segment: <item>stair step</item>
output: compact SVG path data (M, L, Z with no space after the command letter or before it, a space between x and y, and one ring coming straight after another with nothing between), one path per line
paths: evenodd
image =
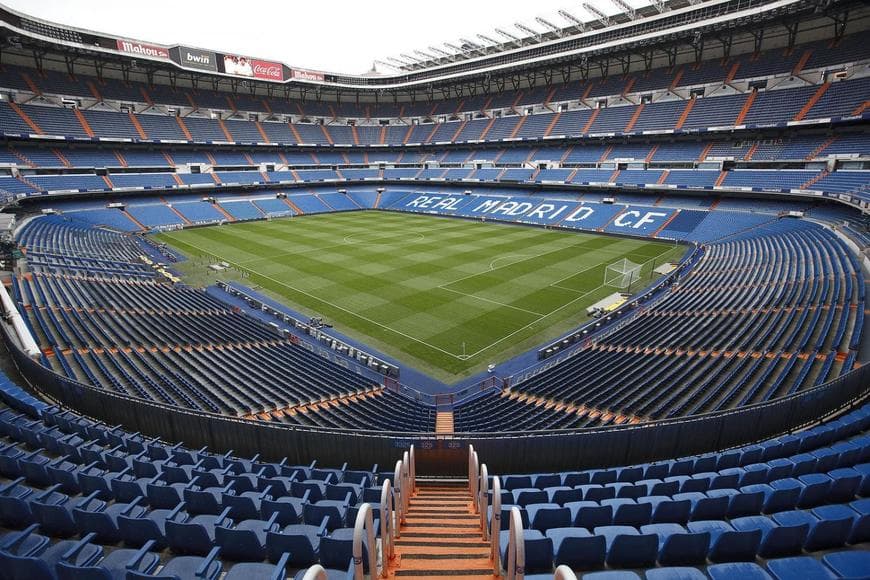
M458 528L479 529L479 524L466 524L422 522L412 522L410 523L406 523L406 526L418 528L423 527L452 528Z
M396 542L396 546L410 546L433 547L444 547L464 549L472 547L483 548L489 548L489 543L482 541L477 542L437 541L432 542L415 540L407 541L399 538Z
M492 576L492 568L487 568L486 569L472 570L396 570L396 576L424 576L428 577L437 576L448 576L452 577L461 576L476 577L481 575Z
M480 559L482 556L475 554L443 554L421 553L411 553L409 554L403 554L401 559L406 560L412 559L415 560L433 560L456 559ZM488 558L488 551L487 556Z
M490 561L490 543L481 539L480 517L473 513L466 480L459 479L422 481L418 478L418 488L411 498L400 536L396 541L396 559L387 576L398 578L449 578L453 580L477 580L494 578Z
M428 490L435 489L453 490L458 487L468 488L468 478L435 477L417 476L416 481L417 487Z
M466 543L465 544L444 546L440 547L427 545L418 547L410 546L402 546L398 562L398 568L402 568L402 558L411 555L436 555L440 556L454 554L471 554L488 562L490 557L490 549L488 546L484 547L473 547ZM406 564L412 567L415 560L411 559L412 564Z
M411 507L407 513L409 514L432 515L439 515L446 516L445 512L444 510L428 509L422 509ZM472 518L477 517L473 515L457 514L456 513L455 517L463 517Z
M474 570L397 570L395 573L396 576L425 576L429 577L434 576L448 576L452 577L461 576L476 576L483 575L492 576L492 569L476 569Z
M480 538L481 534L477 533L459 532L403 532L402 537L419 538L427 537L432 538L449 538L453 539L466 538Z
M435 523L463 521L466 522L476 522L480 519L476 516L468 516L460 518L454 514L442 515L436 515L436 516L417 514L419 515L407 514L407 517L414 523L422 523L429 521Z

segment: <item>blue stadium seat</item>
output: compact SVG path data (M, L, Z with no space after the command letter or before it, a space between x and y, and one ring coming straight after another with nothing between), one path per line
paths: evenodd
M840 578L859 578L867 576L867 571L870 570L870 554L866 551L846 551L844 552L836 552L824 555L822 558L823 563L836 573Z
M660 523L642 526L639 530L645 534L655 534L658 538L658 562L663 566L679 566L701 564L706 561L711 535L707 532L694 533L689 531L681 525L673 523Z
M554 553L553 559L556 566L565 564L573 569L593 569L604 565L607 550L604 536L594 535L584 528L570 527L552 528L546 531L546 536L552 540Z
M688 524L688 531L696 533L708 532L710 536L710 550L707 558L712 562L723 563L721 562L753 561L758 551L762 534L760 530L738 531L728 523L723 521L693 521Z

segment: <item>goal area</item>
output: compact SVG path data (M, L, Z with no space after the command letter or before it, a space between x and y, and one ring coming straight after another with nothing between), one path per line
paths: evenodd
M624 258L619 261L606 266L604 286L620 289L628 289L635 282L640 279L642 265Z

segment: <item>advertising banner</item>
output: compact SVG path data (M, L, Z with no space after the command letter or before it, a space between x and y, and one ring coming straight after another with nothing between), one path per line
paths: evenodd
M168 49L157 45L147 44L136 41L121 39L116 39L116 45L118 50L127 53L143 56L168 59L170 57Z
M181 46L178 46L178 62L180 65L201 70L216 72L218 70L217 63L217 55L213 52Z
M223 61L224 73L267 80L276 81L284 81L283 66L279 63L255 59L242 56L232 55L223 55Z
M291 72L291 76L293 79L309 81L322 82L325 80L324 74L322 73L302 70L294 69Z

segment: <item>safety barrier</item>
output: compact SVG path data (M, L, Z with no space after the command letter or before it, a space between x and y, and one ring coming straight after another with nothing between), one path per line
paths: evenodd
M496 574L500 574L500 559L499 540L501 528L501 485L499 477L493 477L492 482L492 514L489 527L490 548L491 552L490 556L494 564L494 569Z
M523 527L521 513L518 506L512 506L510 513L509 540L504 576L505 580L523 580L525 567L525 557ZM498 551L498 540L494 538L493 543ZM499 570L493 571L498 574Z
M364 580L363 551L363 539L365 536L366 542L370 576L374 580L382 575L378 571L377 562L378 562L376 550L375 533L373 524L372 507L370 503L364 503L357 514L354 529L352 551L354 567L354 580ZM383 571L383 575L386 575L386 565Z

